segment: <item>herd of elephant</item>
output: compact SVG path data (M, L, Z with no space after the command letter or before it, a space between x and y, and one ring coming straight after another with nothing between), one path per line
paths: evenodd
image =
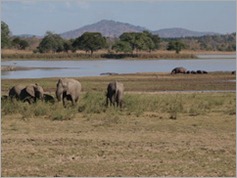
M46 94L41 86L37 84L30 84L26 86L19 84L20 85L13 86L9 91L8 96L4 96L7 98L20 100L24 102L28 102L30 104L37 102L37 100L41 100L46 102L50 102L54 103L56 99L52 96L48 94ZM79 99L81 92L82 87L80 82L74 79L68 78L60 78L57 83L56 88L55 94L58 101L63 101L63 106L65 107L66 106L66 102L67 100L71 101L72 105L75 105ZM112 105L122 107L123 103L124 91L124 87L123 83L116 81L112 82L110 82L107 87L106 100L106 106ZM180 73L187 74L207 74L207 72L202 70L193 71L189 71L183 67L175 67L171 72L171 74L176 74ZM235 75L235 70L234 73Z
M19 84L20 85L13 86L9 91L8 96L11 100L15 99L20 100L24 102L28 102L30 104L37 102L37 100L40 100L54 103L55 101L54 97L48 94L46 94L41 86L37 84L30 84L26 86ZM66 100L71 101L72 105L75 105L79 99L81 92L82 87L80 82L77 80L69 78L60 78L57 83L56 86L56 92L55 90L56 97L58 101L63 101L63 106L66 107ZM124 94L124 87L123 83L116 81L112 82L110 82L107 87L106 100L106 104L107 106L111 105L118 106L122 107Z
M198 70L196 71L192 70L192 71L185 69L187 68L181 67L178 67L174 68L171 72L171 74L176 74L180 73L187 74L208 74L208 72L204 70Z

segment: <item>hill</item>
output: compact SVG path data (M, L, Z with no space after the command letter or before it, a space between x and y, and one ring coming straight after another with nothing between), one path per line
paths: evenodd
M211 32L202 32L192 31L187 29L181 28L165 28L167 29L162 29L155 31L153 31L153 34L158 34L160 37L165 38L173 38L190 37L198 37L208 35L216 35L219 33Z
M199 32L181 28L174 28L162 29L154 31L152 31L144 27L138 26L133 25L128 23L118 22L111 20L102 20L98 22L93 24L87 25L83 27L73 30L65 32L61 34L60 35L64 38L68 39L72 38L76 38L80 36L85 32L100 32L103 36L110 37L119 37L122 33L127 32L141 32L145 30L150 31L154 34L158 34L160 37L165 38L169 38L190 37L198 37L206 35L214 35L218 33L210 32Z
M100 32L103 36L110 37L119 37L122 33L127 32L141 32L145 30L149 30L144 27L137 26L126 23L118 22L111 20L102 20L98 22L90 25L87 25L78 29L69 31L61 34L60 35L64 38L68 39L72 38L76 38L80 36L85 32Z

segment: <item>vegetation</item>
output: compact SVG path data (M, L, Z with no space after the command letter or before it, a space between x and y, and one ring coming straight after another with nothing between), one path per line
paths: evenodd
M2 122L2 170L1 174L5 177L10 176L51 176L71 176L75 177L86 176L130 176L141 176L145 177L152 176L158 177L165 176L188 177L196 176L229 177L234 177L236 173L236 93L227 91L235 90L236 84L230 80L235 80L236 75L222 73L210 73L206 75L172 75L165 73L152 73L78 78L83 87L83 93L77 105L73 108L69 102L65 109L61 103L44 103L40 101L31 105L17 101L1 100ZM105 107L105 92L107 83L114 80L118 80L124 83L125 89L124 108ZM34 79L35 82L42 86L47 93L54 95L56 86L57 78ZM2 95L7 94L9 87L20 83L24 85L32 83L32 79L2 79ZM195 92L195 90L218 90L215 92ZM217 92L223 90L226 92Z
M28 46L29 48L29 43L25 40L21 39L18 37L17 37L13 39L12 42L13 47L20 50L25 50Z
M2 176L71 176L75 177L86 176L157 176L215 176L231 177L235 175L235 127L236 123L235 118L235 93L193 94L165 94L159 95L141 94L125 94L126 107L121 111L112 107L104 108L104 94L96 92L88 92L83 95L77 107L71 107L63 108L62 103L52 105L39 102L33 105L29 105L14 101L14 110L10 102L2 102Z
M83 50L87 52L90 51L91 56L92 55L94 51L105 48L106 44L106 39L99 33L86 32L76 39L75 40L72 45L76 50L78 49Z
M232 34L220 35L212 35L214 36L207 35L209 36L194 37L174 38L175 39L170 38L162 39L160 45L160 49L167 49L167 46L171 43L177 41L178 41L184 44L186 50L191 50L196 51L200 50L209 51L236 51L236 33L230 33Z
M64 40L57 34L55 34L51 32L47 32L45 36L40 43L38 47L39 52L42 53L53 52L53 53L57 52L61 52L64 51Z
M105 38L100 33L94 32L87 32L75 39L65 40L59 34L55 34L51 32L47 32L43 39L34 36L32 37L13 37L7 24L1 21L1 37L2 49L10 49L29 50L33 53L42 53L47 55L30 54L22 55L22 53L12 54L11 55L2 53L2 58L34 58L41 59L45 56L51 58L78 58L125 58L129 57L138 58L159 58L163 55L158 54L161 50L174 50L179 55L167 56L163 58L190 58L190 54L187 56L181 56L180 52L184 49L192 51L202 50L207 51L236 51L236 33L229 34L197 37L177 38L160 38L158 35L154 35L147 31L144 31L140 33L132 32L123 33L119 38ZM94 52L100 50L107 51L102 54L94 54ZM86 54L78 54L78 50L82 50L86 52ZM154 51L159 55L150 54ZM91 55L86 55L89 51Z
M11 44L10 37L10 31L8 26L5 22L1 21L1 48L6 48L10 47L10 42Z
M185 46L182 42L178 41L173 41L169 42L167 49L168 50L175 50L178 55L180 51L185 48Z
M153 50L158 49L159 38L158 35L153 35L149 32L145 31L143 33L127 32L122 34L119 38L120 39L116 44L115 42L115 47L119 47L118 42L120 45L122 41L123 43L121 44L127 44L120 47L123 47L119 49L119 51L123 51L124 49L124 52L131 51L131 52L136 51L149 51L149 52Z

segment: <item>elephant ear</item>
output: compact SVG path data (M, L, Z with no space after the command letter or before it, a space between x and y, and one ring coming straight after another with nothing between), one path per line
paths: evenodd
M26 91L30 96L35 97L35 90L33 85L28 86L26 87Z

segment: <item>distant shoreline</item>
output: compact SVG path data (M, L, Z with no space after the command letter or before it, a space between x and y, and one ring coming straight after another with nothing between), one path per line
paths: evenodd
M232 52L212 51L181 51L180 54L177 54L173 51L159 51L161 50L150 52L140 52L131 54L117 53L109 53L104 51L100 51L96 52L91 56L90 54L84 52L72 53L34 53L32 51L8 50L2 50L1 55L1 59L5 61L10 60L91 60L112 59L133 59L137 60L144 59L150 60L148 59L158 59L156 60L163 59L198 59L197 55L236 55L236 52Z

